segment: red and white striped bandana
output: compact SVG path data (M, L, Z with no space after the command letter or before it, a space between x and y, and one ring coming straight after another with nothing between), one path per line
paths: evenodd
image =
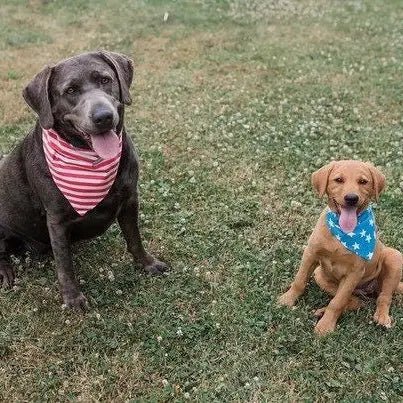
M56 131L52 129L48 130L43 129L43 146L46 160L53 179L59 189L77 213L81 216L96 206L105 198L113 184L118 171L122 148L122 138L120 135L119 148L119 152L115 157L108 159L102 159L92 150L87 150L76 148L61 138Z

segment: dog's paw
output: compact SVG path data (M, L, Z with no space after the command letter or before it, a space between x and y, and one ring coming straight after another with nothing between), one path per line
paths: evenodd
M290 307L294 306L296 301L296 297L292 290L290 289L279 297L277 301L278 305L282 306L286 306Z
M149 274L154 275L160 275L167 274L167 273L169 269L168 265L163 262L156 259L154 259L151 263L144 266L144 271Z
M85 296L80 292L79 293L75 295L67 294L63 295L63 301L65 306L69 308L74 309L78 311L84 311L88 310L89 306L88 302Z
M318 318L321 318L324 314L326 310L327 307L323 307L319 309L318 309L314 311L313 310L313 315Z
M15 277L15 273L12 266L7 264L2 264L0 267L0 285L4 288L11 288L14 284Z
M375 313L373 318L376 323L387 328L391 328L392 326L392 319L389 314L381 312L379 312L378 309Z
M336 327L336 323L335 321L331 321L322 317L323 318L319 320L314 329L315 333L319 336L324 336L334 331Z

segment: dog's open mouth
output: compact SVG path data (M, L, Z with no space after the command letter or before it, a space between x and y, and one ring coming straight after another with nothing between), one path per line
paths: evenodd
M358 218L358 206L344 206L339 204L334 200L337 209L340 216L339 219L339 225L343 232L348 233L353 232L357 225Z
M340 213L339 224L344 233L348 233L353 232L357 225L357 213L358 207L354 206L355 207L349 206L340 206Z
M84 138L96 154L103 159L109 159L114 157L118 155L120 149L119 144L120 142L119 137L114 130L110 130L99 134L95 134L83 133Z

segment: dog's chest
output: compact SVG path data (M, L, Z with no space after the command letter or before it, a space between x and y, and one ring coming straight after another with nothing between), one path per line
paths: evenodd
M320 259L320 264L322 268L329 276L339 280L340 279L348 274L353 268L350 263L346 262L343 258L343 260L326 257Z
M128 201L132 197L136 190L137 179L137 175L131 175L132 166L126 162L123 165L117 176L114 184L105 198L94 208L90 210L85 214L78 217L75 213L69 224L71 231L73 241L93 238L102 234L113 224L118 216L121 209ZM135 160L132 164L136 164Z
M348 275L355 270L362 272L362 278L361 283L370 280L379 274L380 269L379 260L379 245L375 252L374 257L371 261L367 261L352 253L342 248L336 248L332 250L332 253L322 253L319 259L320 265L325 273L330 277L334 279L339 280Z
M73 241L92 238L103 234L115 220L120 210L121 202L115 197L108 197L95 208L83 216L75 219L70 222L71 234Z

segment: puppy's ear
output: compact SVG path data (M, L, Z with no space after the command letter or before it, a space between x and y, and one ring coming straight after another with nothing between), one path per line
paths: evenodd
M323 197L323 196L326 192L328 181L329 176L334 166L334 162L331 162L313 173L311 178L311 182L313 187L316 191L318 193L319 197Z
M133 64L132 60L121 54L113 52L105 51L100 51L99 53L100 57L108 63L114 70L116 74L119 81L120 91L120 101L127 105L130 105L132 101L130 96L129 89L132 83L134 70L133 69Z
M49 82L52 72L52 67L47 66L33 78L33 80L27 85L23 91L23 96L28 105L37 113L41 127L45 129L53 128L54 121L51 109L49 94Z
M380 193L382 192L385 186L386 182L385 177L379 169L375 167L372 163L368 162L365 163L365 164L369 170L372 178L373 186L373 195L376 202L377 200L378 202Z

